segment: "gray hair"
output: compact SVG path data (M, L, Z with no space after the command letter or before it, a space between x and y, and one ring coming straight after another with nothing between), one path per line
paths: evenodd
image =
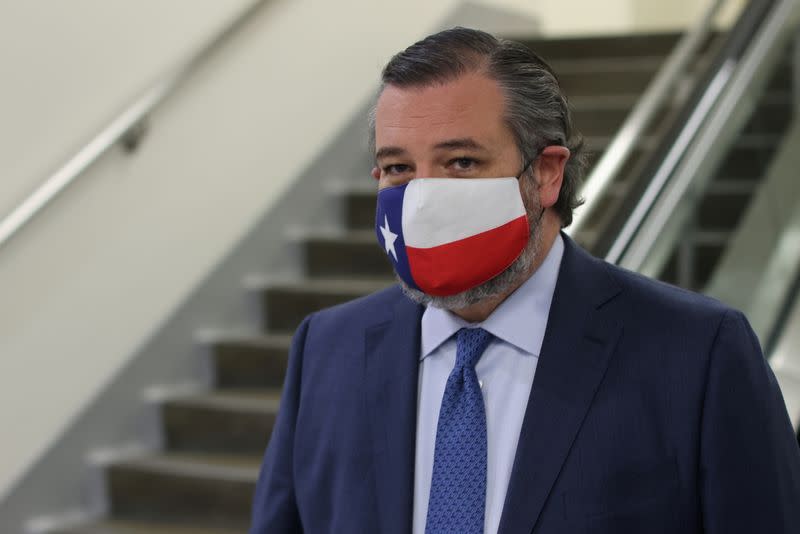
M569 104L551 67L533 51L520 43L497 38L483 31L458 27L431 35L395 55L383 69L381 91L388 85L399 87L420 87L446 83L470 72L483 72L498 83L506 97L505 121L514 135L519 150L525 163L532 162L546 145L560 145L569 148L571 155L566 164L560 193L554 209L561 219L562 228L572 223L572 210L584 202L578 196L578 190L586 165L586 156L582 138L573 128ZM370 143L373 154L375 146L375 112L373 107L370 117Z

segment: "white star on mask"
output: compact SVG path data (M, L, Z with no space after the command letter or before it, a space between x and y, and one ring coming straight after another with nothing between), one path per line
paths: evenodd
M397 255L395 249L394 244L398 236L398 234L392 232L389 227L388 221L388 217L385 216L385 225L379 228L383 237L386 251L387 254L391 253L394 258L395 262L398 261Z

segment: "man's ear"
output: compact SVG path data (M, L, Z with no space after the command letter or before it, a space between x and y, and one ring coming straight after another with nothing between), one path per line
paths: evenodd
M380 180L381 174L381 170L376 166L372 168L371 175L375 180Z
M553 145L544 148L535 162L535 176L537 180L541 206L544 208L550 208L557 202L563 180L563 176L566 163L570 156L570 151L567 147Z

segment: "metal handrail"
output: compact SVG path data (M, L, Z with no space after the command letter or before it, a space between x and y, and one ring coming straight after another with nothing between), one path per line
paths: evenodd
M579 195L586 200L581 208L575 211L572 223L565 231L570 235L576 235L582 229L590 214L600 205L603 195L620 171L630 154L652 123L667 100L672 97L674 89L707 39L711 31L714 20L727 0L714 0L702 17L680 40L636 104L587 178Z
M154 85L148 89L93 138L76 154L50 176L14 210L0 221L0 247L7 243L13 236L52 200L74 182L89 167L110 149L120 143L125 143L131 134L142 128L148 116L178 88L204 61L252 18L270 0L254 0L251 4L189 58L173 69Z
M797 0L780 0L775 6L759 30L747 52L738 62L730 59L724 65L715 81L719 83L718 87L711 86L706 94L711 94L708 113L702 113L697 125L691 128L691 137L685 140L686 151L681 161L666 178L663 190L643 197L635 212L646 213L625 242L622 235L609 254L619 254L615 258L626 268L652 274L644 266L646 261L652 264L658 263L655 258L663 256L661 252L653 252L659 237L666 233L672 235L687 216L686 196L692 187L699 188L701 179L706 181L744 124L755 105L755 100L750 93L763 90L767 82L767 75L778 61L783 47L788 43L800 21L800 11Z

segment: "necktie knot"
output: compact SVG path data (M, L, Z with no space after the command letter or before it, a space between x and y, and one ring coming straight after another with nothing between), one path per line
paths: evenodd
M462 328L457 333L457 345L456 368L474 368L477 362L493 337L491 333L481 328Z

